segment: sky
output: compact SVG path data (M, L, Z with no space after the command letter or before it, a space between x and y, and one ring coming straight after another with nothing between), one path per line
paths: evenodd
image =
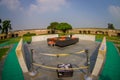
M73 28L107 28L108 24L108 23L112 23L115 27L115 28L120 29L120 0L0 0L0 19L5 20L11 20L12 28L15 30L32 29L47 28L47 26L49 26L51 22L57 22L61 23L62 22L66 22L72 25Z

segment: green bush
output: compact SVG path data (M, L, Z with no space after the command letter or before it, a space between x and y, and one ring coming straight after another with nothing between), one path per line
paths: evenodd
M96 36L96 40L102 40L104 36L104 35L99 34L97 35Z
M23 39L25 42L31 42L31 36L24 36Z
M29 42L28 41L30 42L31 40L31 36L23 36L23 37L19 37L10 39L9 45L10 44L18 43L19 42L21 38L23 38L24 43L25 42Z
M37 34L28 32L27 33L22 36L35 36Z

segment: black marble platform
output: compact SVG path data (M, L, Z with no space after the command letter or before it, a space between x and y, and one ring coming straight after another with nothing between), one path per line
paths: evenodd
M51 41L55 42L55 46L64 47L77 43L79 40L79 38L66 37L60 37L56 38L49 38L48 37L47 42Z

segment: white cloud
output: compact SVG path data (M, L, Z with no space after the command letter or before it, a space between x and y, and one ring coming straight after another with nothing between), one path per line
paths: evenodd
M120 18L120 6L116 6L113 5L109 6L109 10L112 15L117 18Z
M66 0L36 0L36 4L31 4L30 7L30 11L31 11L35 12L33 11L42 12L55 11L59 11L61 7L66 5L67 1L66 3Z
M5 5L8 9L13 10L19 9L22 10L22 8L20 6L20 1L18 0L1 0L1 5Z

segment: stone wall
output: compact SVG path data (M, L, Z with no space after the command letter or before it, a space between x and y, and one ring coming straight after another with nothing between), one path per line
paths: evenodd
M118 36L119 35L120 37L120 30L113 30L102 28L104 29L98 28L76 28L68 31L69 33L73 33L77 34L75 33L80 34L92 34L96 35L97 34L101 34L111 36ZM0 39L4 39L12 37L19 37L24 35L25 34L29 32L29 33L33 33L37 35L45 34L49 34L47 33L51 30L47 29L31 29L27 30L19 30L12 32L7 33L9 34L6 38L6 35L4 34L0 34ZM61 31L56 30L56 33L61 33Z
M106 47L107 49L106 42L106 38L104 37L99 49L98 54L94 68L92 72L92 75L97 77L101 71L102 68L105 60L106 54Z
M32 36L32 42L41 41L47 40L47 38L58 37L58 34L53 34L49 35L44 35L36 36Z
M95 35L90 35L80 34L77 34L73 35L73 37L77 37L81 40L86 40L95 41Z
M20 66L21 67L23 72L28 72L28 70L25 59L23 47L23 39L21 39L18 44L17 48L16 49L16 53Z
M32 42L41 41L47 40L47 38L58 37L58 34L53 34L49 35L44 35L36 36L32 36ZM74 34L73 37L76 37L80 39L81 40L86 40L95 41L95 35L91 35L79 34Z

